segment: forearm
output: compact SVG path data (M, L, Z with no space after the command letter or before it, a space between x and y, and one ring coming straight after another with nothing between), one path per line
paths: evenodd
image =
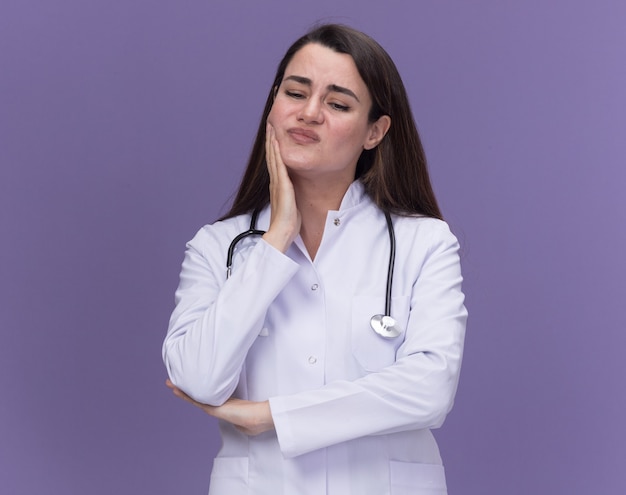
M424 353L403 358L387 368L354 381L335 381L317 390L303 392L293 395L270 398L270 404L282 452L287 457L297 456L307 452L364 436L382 434L412 429L428 429L440 426L452 406L459 376L462 349L462 345L444 356Z
M227 400L236 388L243 363L262 326L267 308L297 270L297 266L291 260L260 241L250 255L228 281L217 282L205 262L195 253L187 254L181 274L181 285L177 293L177 306L172 315L168 332L163 347L163 356L169 376L173 383L195 399L204 403L218 405Z
M452 406L458 383L463 351L467 313L461 288L462 279L458 257L458 244L453 236L443 233L434 238L430 252L412 288L409 313L404 340L395 353L395 359L386 366L366 372L359 378L333 381L317 389L291 395L271 398L270 403L283 455L294 456L337 443L369 435L383 434L406 430L428 429L440 426ZM370 347L369 352L374 354L379 347Z

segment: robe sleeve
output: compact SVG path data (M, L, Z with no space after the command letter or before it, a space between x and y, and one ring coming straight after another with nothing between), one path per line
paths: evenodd
M462 292L458 242L445 223L431 232L430 249L412 289L410 314L404 342L397 350L395 363L353 381L337 380L315 390L270 398L270 405L281 450L285 457L292 457L342 442L369 435L377 435L416 429L427 429L439 427L452 407L459 377L467 315Z
M221 405L232 395L239 381L240 374L248 351L261 330L267 309L298 269L297 264L261 239L249 247L250 252L227 281L225 277L225 259L230 239L227 235L220 236L213 226L206 226L188 243L182 266L179 285L175 295L176 306L170 319L168 331L163 346L163 358L170 380L180 389L197 401L212 405Z

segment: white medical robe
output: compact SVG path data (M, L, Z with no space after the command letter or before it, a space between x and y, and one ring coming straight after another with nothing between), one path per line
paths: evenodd
M446 494L446 483L441 458L430 429L440 426L451 408L458 382L467 314L463 302L458 243L445 222L430 218L392 216L397 242L391 313L404 331L398 338L384 339L370 329L370 316L384 313L390 243L384 214L373 204L358 181L350 186L338 211L329 211L320 248L312 262L299 236L284 255L259 237L248 237L236 247L232 276L226 280L225 256L233 237L249 228L249 214L204 226L187 245L173 314L162 350L170 380L199 402L218 405L233 396L254 401L269 400L276 430L249 438L224 421L219 424L224 443L213 465L209 495L353 495ZM267 229L271 213L267 207L259 216L257 228Z

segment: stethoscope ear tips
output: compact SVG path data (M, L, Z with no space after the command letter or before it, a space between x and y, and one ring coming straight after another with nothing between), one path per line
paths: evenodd
M390 316L384 315L375 315L370 319L370 324L375 333L379 335L384 338L393 338L397 337L402 333L400 329L397 325L396 320Z

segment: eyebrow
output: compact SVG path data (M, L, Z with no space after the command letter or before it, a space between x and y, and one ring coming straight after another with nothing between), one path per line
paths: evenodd
M327 90L339 93L344 94L353 98L360 103L359 99L353 91L349 89L335 84L327 85ZM296 82L311 87L312 83L311 79L305 77L294 75L290 75L283 80L291 80Z

